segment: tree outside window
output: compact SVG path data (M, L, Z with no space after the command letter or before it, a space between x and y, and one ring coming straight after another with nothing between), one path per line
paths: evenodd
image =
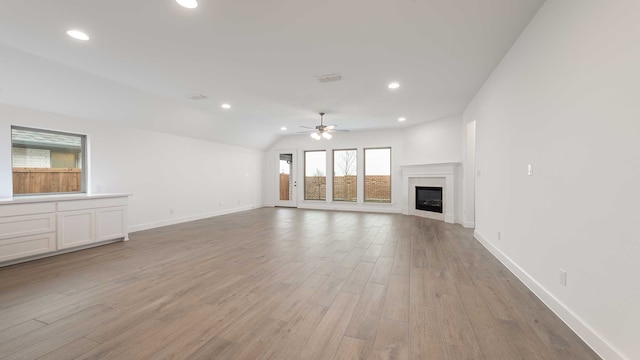
M357 149L349 149L347 150L334 150L334 174L333 197L333 201L346 201L355 202L357 199Z

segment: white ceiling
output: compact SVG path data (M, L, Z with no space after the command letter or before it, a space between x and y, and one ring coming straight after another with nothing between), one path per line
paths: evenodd
M544 0L201 0L196 10L184 9L171 0L0 0L0 102L82 117L91 120L110 121L202 139L262 149L267 147L280 136L297 132L299 125L314 126L318 121L318 111L326 112L325 122L352 130L406 126L461 113L540 6ZM68 37L65 33L69 28L81 28L91 36L91 41L83 43ZM341 82L321 84L314 77L329 73L340 73L344 78ZM189 94L204 94L209 98L200 102L187 99ZM385 86L391 81L401 82L401 88L393 92ZM223 102L232 104L232 110L220 109ZM396 120L401 116L408 118L402 126Z

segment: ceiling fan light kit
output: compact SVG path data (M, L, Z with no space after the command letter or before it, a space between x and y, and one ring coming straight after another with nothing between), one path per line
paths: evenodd
M337 130L337 125L323 125L323 117L326 113L318 113L321 117L321 121L320 125L316 126L313 128L302 126L301 127L305 128L312 129L310 135L312 139L319 140L323 139L330 140L332 137L331 132L341 131L345 132L349 130ZM301 133L306 133L309 131L304 131Z

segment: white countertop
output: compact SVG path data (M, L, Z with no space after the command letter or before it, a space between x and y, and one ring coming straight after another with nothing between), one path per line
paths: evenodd
M127 197L133 194L116 193L112 194L82 194L78 194L32 195L17 196L13 198L4 199L0 199L0 205L4 205L24 203L50 202L69 201L75 200L98 199L104 198Z

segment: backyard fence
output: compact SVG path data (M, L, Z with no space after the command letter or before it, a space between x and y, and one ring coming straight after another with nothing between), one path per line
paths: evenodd
M280 190L279 200L287 201L290 200L290 185L289 183L290 179L290 175L288 174L281 173L279 178Z
M82 191L82 174L81 169L73 168L13 168L13 194L44 193L71 192L78 192Z
M389 202L391 198L391 177L387 175L374 175L372 176L365 176L365 197L367 201L380 202ZM357 176L336 176L334 179L334 200L339 201L356 201L356 196ZM326 176L307 176L305 179L305 200L325 200L326 196Z

